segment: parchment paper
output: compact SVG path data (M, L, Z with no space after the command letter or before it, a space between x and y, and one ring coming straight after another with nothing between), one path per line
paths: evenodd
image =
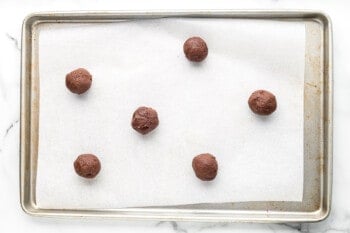
M37 178L37 204L44 208L107 208L249 201L301 201L303 192L303 93L305 26L302 22L287 22L256 20L218 19L162 19L160 20L126 21L101 24L44 24L40 26L39 43L40 97L39 146ZM151 106L159 112L160 126L149 135L143 136L132 129L130 124L133 111L140 106ZM247 101L251 93L257 89L265 89L275 93L278 103L277 111L268 117L257 116L250 111ZM219 164L219 173L213 182L202 182L195 177L191 165L193 156L207 152L215 155ZM100 157L103 169L95 180L86 180L76 175L72 165L75 158L81 153L93 153ZM85 67L93 76L93 84L88 92L80 96L70 93L65 86L65 74L79 67ZM184 41L190 36L201 36L208 44L209 54L206 60L199 64L190 63L185 57L182 48Z

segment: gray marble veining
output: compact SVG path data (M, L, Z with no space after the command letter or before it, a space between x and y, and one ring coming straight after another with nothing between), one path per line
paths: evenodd
M13 42L15 46L18 50L19 52L21 50L18 40L14 37L12 36L8 33L6 33L7 38L8 38Z
M20 120L16 120L16 121L12 123L7 127L4 137L6 137L10 131L19 121Z

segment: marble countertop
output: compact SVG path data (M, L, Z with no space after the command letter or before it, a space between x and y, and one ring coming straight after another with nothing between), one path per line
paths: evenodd
M350 37L349 26L350 16L349 12L350 2L338 0L329 1L323 0L311 0L307 1L293 0L247 0L243 1L227 0L218 1L204 0L183 0L171 1L157 0L141 1L131 0L123 2L117 0L95 1L73 0L75 1L61 0L46 1L42 0L21 1L17 0L1 0L0 5L0 144L1 167L0 172L0 232L102 232L106 231L133 232L177 232L181 233L200 232L320 232L338 233L350 231L350 170L347 166L349 161L346 146L350 130L350 125L346 114L350 113L350 108L346 99L350 97L350 66L346 63L350 62ZM230 224L216 223L206 223L134 221L126 222L109 220L81 219L36 218L27 215L21 210L19 202L19 123L20 65L20 44L21 26L23 18L31 12L42 11L73 10L146 10L148 9L307 9L320 10L329 14L333 22L334 50L334 149L332 210L330 216L324 221L317 223L285 224L270 224L234 223Z

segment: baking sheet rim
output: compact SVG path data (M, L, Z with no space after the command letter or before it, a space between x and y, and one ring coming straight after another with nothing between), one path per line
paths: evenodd
M21 206L25 212L32 215L47 216L75 216L110 217L124 219L147 219L170 220L215 221L238 221L271 222L294 221L318 221L327 217L330 209L331 187L332 145L332 47L330 18L323 13L311 11L218 11L202 10L200 11L178 11L168 12L164 11L154 12L78 12L46 12L30 14L24 21L22 35L21 111L21 138L20 143L21 165ZM324 52L323 56L325 69L323 73L324 83L324 123L323 134L325 138L323 161L325 166L321 175L321 199L320 208L313 212L287 211L251 210L214 210L159 208L131 208L111 210L51 210L38 208L35 203L35 171L36 165L32 163L31 148L32 139L27 136L31 134L31 106L32 76L35 76L35 62L32 64L33 52L32 31L36 24L44 21L57 22L84 21L84 22L111 21L126 18L137 18L141 19L162 17L207 17L211 18L220 17L234 18L275 19L301 20L306 19L317 21L322 24L324 37L323 46Z

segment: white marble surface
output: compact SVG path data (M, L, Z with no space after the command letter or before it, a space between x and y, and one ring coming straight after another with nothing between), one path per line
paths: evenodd
M177 232L181 233L194 232L324 232L335 233L350 232L350 170L347 166L350 162L348 151L346 145L350 136L350 125L346 114L350 114L350 108L346 98L350 98L350 66L346 63L350 62L350 34L349 29L350 13L349 15L350 5L349 1L332 0L334 1L316 0L303 1L293 0L248 0L242 1L224 0L220 1L204 0L186 0L168 1L160 0L138 1L129 0L124 2L115 0L102 1L72 0L54 0L50 1L38 0L25 1L13 0L0 0L0 7L0 155L1 161L0 168L0 232L105 232L109 231L130 232ZM137 9L141 10L150 9L314 9L321 10L329 14L333 21L334 39L334 169L332 211L329 218L320 223L306 224L216 224L207 223L155 222L125 222L108 220L64 219L35 218L24 214L19 205L19 101L20 73L20 37L22 20L28 14L35 11L53 10L118 10L121 9Z

